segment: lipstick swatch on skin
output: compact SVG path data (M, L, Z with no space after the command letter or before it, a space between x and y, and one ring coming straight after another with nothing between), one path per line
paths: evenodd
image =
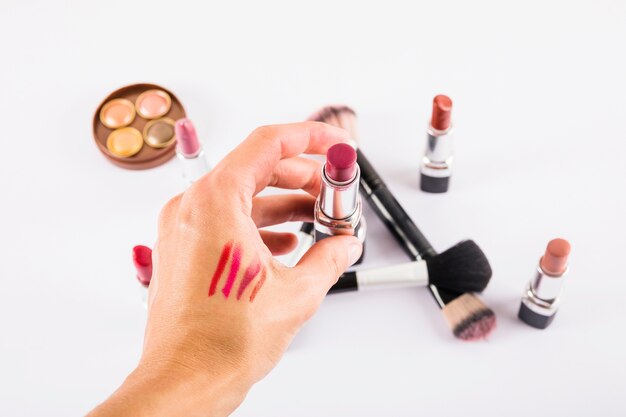
M231 266L227 280L222 290L222 292L226 298L228 298L232 289L235 280L241 264L242 252L240 245L236 245L234 249L232 259Z
M233 243L229 241L223 248L217 267L212 278L208 295L209 297L214 295L216 291L217 285L222 274L225 268L231 252Z
M215 294L220 280L232 255L232 259L230 263L230 269L221 292L227 300L231 293L241 266L243 251L239 244L235 244L231 241L223 246L218 264L212 278L208 294L209 298ZM249 301L253 302L258 292L261 288L266 278L266 272L262 265L257 255L245 270L237 291L236 299L240 300L245 291L255 278L260 275L260 279L253 289Z
M249 302L253 302L259 290L260 290L264 283L266 279L266 273L265 269L263 269L260 280L258 282L254 288L250 297Z
M260 271L261 267L260 261L257 256L247 268L245 272L242 280L239 286L237 293L237 300L240 300L245 290Z

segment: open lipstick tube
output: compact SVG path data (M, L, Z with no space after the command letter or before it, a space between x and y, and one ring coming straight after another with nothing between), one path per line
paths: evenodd
M314 219L314 238L315 242L334 235L354 235L364 244L366 228L362 213L361 199L359 193L360 169L356 162L357 156L355 149L347 144L338 144L333 146L328 150L326 162L322 168L321 175L321 190L315 206ZM355 264L361 263L363 256Z
M176 155L181 164L183 177L188 186L207 173L210 169L206 156L201 143L199 140L194 126L190 119L186 118L182 118L175 122L175 130L178 140L176 148Z
M560 295L564 279L569 269L567 262L570 251L570 243L563 239L554 239L549 242L544 255L540 261L534 276L528 284L525 292L522 298L518 315L521 320L533 327L544 329L550 325L556 314L560 304Z
M444 95L437 95L433 101L433 110L430 124L427 130L427 144L420 168L420 186L423 191L434 193L442 193L447 192L452 169L453 154L452 145L453 127L451 119L452 102L450 98Z

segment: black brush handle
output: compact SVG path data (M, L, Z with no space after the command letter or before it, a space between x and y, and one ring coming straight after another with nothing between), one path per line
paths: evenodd
M389 230L398 241L407 254L412 260L433 258L437 254L426 238L390 191L380 176L361 150L357 149L357 162L361 170L360 189L365 198L378 216L382 220Z
M300 232L313 236L314 228L314 224L311 222L303 222L300 228Z
M416 260L420 258L427 260L437 255L435 250L389 190L380 176L361 150L357 148L357 162L361 170L360 189L365 198L376 214L383 222L405 251L411 260ZM440 298L444 305L461 295L461 293L440 289L430 284L429 289L439 307L443 308L438 299Z
M357 278L356 272L350 271L342 274L336 284L331 287L328 293L329 294L344 292L353 291L358 291L358 287Z

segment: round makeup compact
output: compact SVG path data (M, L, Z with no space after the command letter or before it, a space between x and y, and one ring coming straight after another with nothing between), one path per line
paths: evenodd
M143 132L143 139L147 145L156 148L163 148L169 146L175 139L175 128L174 130L175 120L168 118L161 118L163 119L152 120L145 125Z
M176 96L170 91L160 86L153 84L133 84L119 89L110 94L98 107L93 117L93 134L94 140L99 149L105 157L118 166L129 169L146 169L158 166L172 158L175 154L176 141L174 126L174 121L186 117L185 110Z
M138 114L145 119L155 119L163 116L168 113L171 107L171 98L167 93L159 89L153 89L141 93L137 98L135 102L135 107Z
M141 149L143 145L143 139L141 133L136 129L132 127L124 127L113 131L107 138L107 148L110 152L119 157L126 158L137 154Z
M130 100L119 98L121 99L115 99L108 102L102 107L99 113L100 122L107 127L114 129L129 125L135 118L136 113L134 104Z

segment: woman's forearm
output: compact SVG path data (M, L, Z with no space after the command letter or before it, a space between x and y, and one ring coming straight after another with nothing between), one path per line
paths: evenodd
M171 367L160 369L153 369L139 367L128 376L120 388L88 415L88 417L123 417L127 416L140 417L147 416L154 417L183 415L187 417L202 416L227 416L233 412L243 400L247 392L247 387L233 375L229 375L218 370L214 374L199 376L193 372L186 373L179 368Z

